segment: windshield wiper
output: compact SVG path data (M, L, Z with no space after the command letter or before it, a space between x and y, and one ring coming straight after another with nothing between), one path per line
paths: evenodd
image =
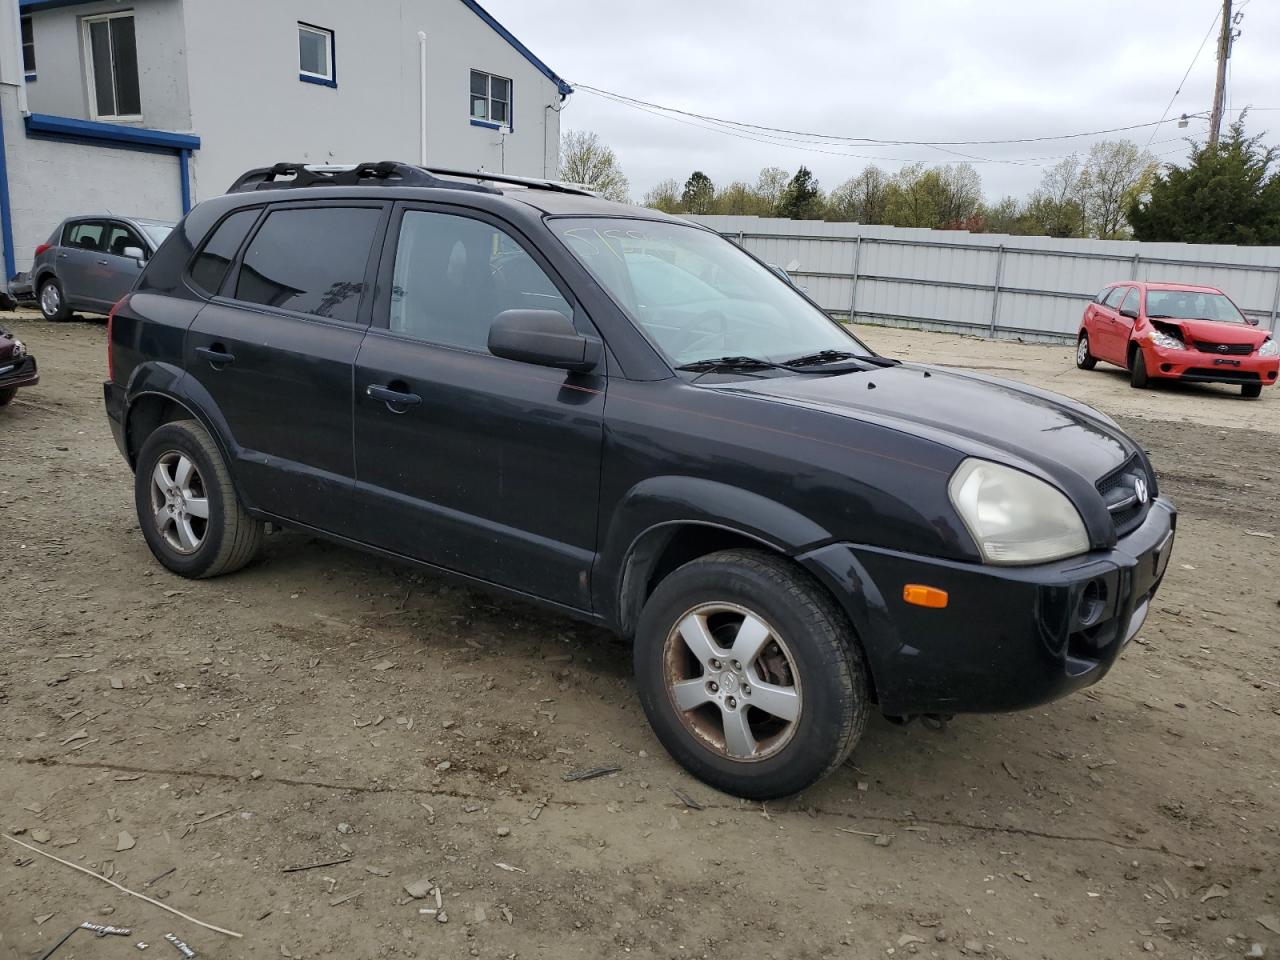
M815 366L854 360L871 364L875 366L886 367L899 365L901 361L875 355L856 354L847 351L827 349L808 355L803 356L786 361L786 365L793 368Z
M747 356L728 356L701 360L677 366L677 370L703 373L724 370L777 369L803 373L832 374L847 372L843 370L833 370L813 369L803 363L791 362L780 363Z

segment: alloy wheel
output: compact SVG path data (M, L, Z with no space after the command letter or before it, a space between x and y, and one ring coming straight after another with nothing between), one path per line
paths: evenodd
M189 456L179 451L169 451L159 457L153 471L151 481L151 501L156 529L172 549L184 555L195 553L203 543L208 528L209 504L203 480L198 469Z
M672 704L684 728L710 750L733 761L752 762L770 757L785 747L795 733L804 705L796 663L783 638L757 613L733 603L705 603L691 609L678 619L666 640L663 659L665 679Z
M1078 343L1076 357L1078 365L1082 365L1089 359L1089 346L1087 337L1081 337Z

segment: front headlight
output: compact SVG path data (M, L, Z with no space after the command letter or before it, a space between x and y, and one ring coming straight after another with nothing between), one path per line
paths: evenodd
M1263 357L1267 357L1280 355L1280 345L1274 338L1268 338L1257 351L1257 355Z
M1064 494L1048 484L1022 471L980 459L969 458L962 462L949 483L950 499L988 563L1007 565L1040 563L1080 554L1088 550L1089 543L1082 517Z
M16 338L12 338L12 351L11 355L13 360L18 361L22 360L26 355L26 350L24 344Z
M1155 346L1167 349L1185 349L1185 343L1180 339L1170 334L1159 331L1152 331L1149 335L1149 339Z

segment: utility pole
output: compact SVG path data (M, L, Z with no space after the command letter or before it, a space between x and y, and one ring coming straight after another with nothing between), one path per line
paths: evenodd
M1223 0L1223 6L1217 58L1217 74L1213 106L1208 137L1209 146L1216 146L1218 142L1225 104L1227 61L1230 55L1233 28L1232 17L1232 0Z

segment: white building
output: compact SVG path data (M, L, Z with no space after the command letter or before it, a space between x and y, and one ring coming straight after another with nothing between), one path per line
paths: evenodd
M559 113L571 88L473 0L81 0L0 0L0 234L6 277L29 267L34 248L68 214L99 211L175 220L198 199L221 193L245 169L285 161L317 163L396 159L442 167L554 177L558 164Z

